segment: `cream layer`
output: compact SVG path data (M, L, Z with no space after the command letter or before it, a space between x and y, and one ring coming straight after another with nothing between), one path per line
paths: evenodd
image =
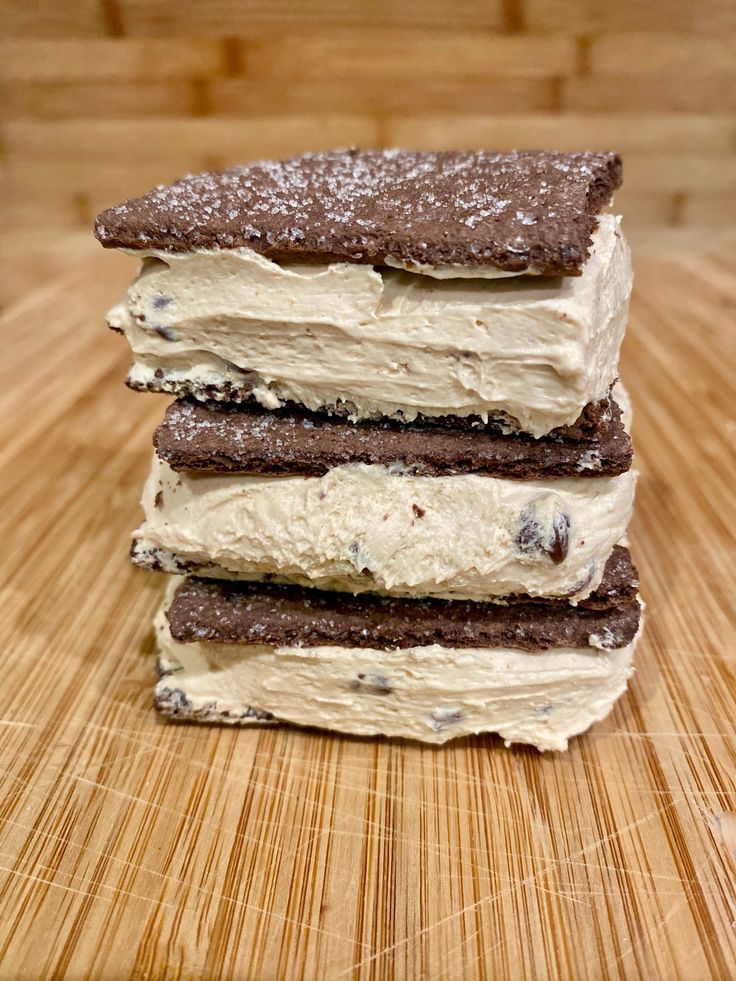
M126 335L135 356L129 379L132 386L221 398L253 397L270 409L290 400L312 409L337 408L356 418L467 415L503 417L510 426L540 436L556 427L573 423L585 405L605 397L618 372L619 349L625 328L632 278L629 251L615 216L602 215L581 277L557 278L530 276L483 279L445 279L349 263L311 266L279 265L248 249L179 253L149 252L124 301L109 313L109 323Z
M482 600L519 592L535 596L584 598L598 586L614 545L623 537L632 513L636 476L634 470L616 477L517 481L474 475L427 477L373 465L353 464L334 468L321 477L268 477L175 472L156 456L142 498L146 520L135 533L137 561L145 566L152 552L165 552L211 575L219 570L249 578L272 577L325 589ZM181 571L173 561L169 571Z

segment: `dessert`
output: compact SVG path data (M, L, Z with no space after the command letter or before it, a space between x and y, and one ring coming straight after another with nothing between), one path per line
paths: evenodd
M155 452L131 553L136 565L169 573L169 589L155 622L160 654L156 704L165 716L246 724L288 722L356 734L403 736L434 742L483 731L553 750L606 714L627 683L641 620L637 576L624 541L635 497L627 396L616 379L631 287L630 257L618 218L602 212L621 181L621 159L610 153L421 153L349 150L256 164L184 179L101 213L95 230L103 244L139 254L142 271L108 321L132 346L131 387L177 395L154 435Z

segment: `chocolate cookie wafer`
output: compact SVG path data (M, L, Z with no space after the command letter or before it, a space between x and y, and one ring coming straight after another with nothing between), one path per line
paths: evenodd
M574 607L565 603L535 603L532 599L506 604L434 599L416 600L366 594L355 596L311 590L296 586L188 578L179 586L167 614L172 637L179 643L198 641L279 646L339 646L384 649L397 649L435 644L455 648L484 648L507 647L536 653L554 648L595 646L610 650L630 644L638 630L640 611L632 581L614 584L614 601L604 608Z
M266 161L185 178L100 213L94 232L105 247L183 252L197 249L247 248L278 262L402 264L433 267L462 266L477 275L491 269L517 273L530 270L545 275L579 275L586 258L597 215L621 183L621 158L615 153L527 153L366 151L352 149L307 155L283 161Z
M268 411L259 406L225 403L201 403L188 398L172 404L153 436L157 453L173 470L247 474L319 476L340 465L360 463L402 468L415 475L442 476L471 473L515 479L537 479L576 476L611 476L628 472L632 459L631 442L621 423L619 406L612 402L609 413L587 437L570 439L559 436L535 438L522 434L501 435L483 426L419 423L403 425L390 420L356 422L298 409Z

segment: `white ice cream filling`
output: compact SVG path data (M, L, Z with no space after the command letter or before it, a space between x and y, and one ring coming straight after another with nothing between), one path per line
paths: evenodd
M138 551L163 550L184 561L254 578L273 576L316 588L481 600L514 593L581 599L597 588L614 545L623 537L632 513L636 476L633 471L614 477L519 481L475 475L419 476L376 465L352 464L334 468L321 477L278 477L177 473L156 456L143 495L144 523L135 533Z
M251 395L269 409L290 400L312 409L341 406L355 418L459 415L507 415L522 429L538 436L575 421L586 404L604 398L617 374L619 349L625 326L632 279L629 252L616 217L602 215L580 277L439 278L357 264L279 265L248 249L146 254L141 271L123 302L110 312L109 323L125 333L135 356L129 379L134 386L173 389L186 383L199 394L213 386Z

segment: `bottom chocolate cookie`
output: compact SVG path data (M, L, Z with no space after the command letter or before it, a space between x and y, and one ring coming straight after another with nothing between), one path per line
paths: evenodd
M435 644L454 649L510 648L536 653L559 647L583 648L589 646L611 650L631 643L639 627L640 609L631 562L628 579L610 582L608 600L587 606L510 596L506 603L426 598L416 599L363 594L357 596L290 585L188 578L178 587L167 613L171 635L179 643L206 641L229 644L314 647L323 645L386 650L416 648Z

